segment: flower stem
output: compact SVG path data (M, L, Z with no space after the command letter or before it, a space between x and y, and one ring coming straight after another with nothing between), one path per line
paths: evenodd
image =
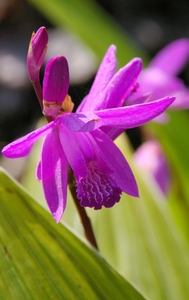
M32 84L34 89L40 105L40 106L43 111L43 98L41 85L39 80L38 80L34 82L32 82Z
M85 208L80 206L79 201L76 194L76 184L74 175L72 170L70 168L69 171L69 176L68 180L69 188L80 217L84 230L85 236L89 243L97 250L98 250L98 246L95 237L92 227L90 219L87 215Z
M41 108L43 112L43 98L41 85L39 80L38 80L34 82L32 82L32 84L34 89L38 100ZM49 123L54 120L53 119L51 116L50 116L45 116L48 123Z

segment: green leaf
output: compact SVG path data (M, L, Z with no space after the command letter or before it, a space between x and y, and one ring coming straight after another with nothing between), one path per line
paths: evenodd
M124 194L120 202L110 209L104 209L98 212L90 213L91 217L93 217L93 221L100 248L104 256L123 274L134 282L153 300L165 299L170 300L185 299L189 299L189 287L188 283L189 273L189 249L169 209L169 205L160 192L152 179L138 172L130 160L130 153L122 136L118 139L118 144L129 161L136 177L139 188L140 196L139 200Z
M48 213L40 206L17 184L10 179L1 169L0 172L0 241L1 248L0 255L0 268L1 272L0 289L0 299L25 299L40 299L117 299L144 299L142 295L127 281L105 262L103 258L94 250L89 247L62 224L56 224L49 213Z
M94 1L90 0L84 0L80 1L76 0L37 0L27 0L32 4L48 19L56 26L67 28L77 34L96 54L101 61L107 49L111 44L116 44L118 51L118 59L120 66L124 65L131 59L136 56L141 56L146 63L147 60L146 55L134 45L134 43L113 18Z

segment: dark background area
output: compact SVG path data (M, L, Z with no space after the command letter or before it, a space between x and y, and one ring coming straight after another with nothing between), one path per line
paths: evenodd
M25 0L0 0L0 149L9 142L33 129L37 120L41 115L41 111L34 92L28 78L25 65L28 46L32 31L36 31L41 25L51 29L53 26L31 6ZM178 1L140 0L110 0L99 0L98 2L107 12L113 16L138 45L144 49L151 58L165 45L175 39L183 37L189 37L189 2L182 0ZM70 86L70 95L77 106L89 89L92 82L93 78L89 78L85 83L78 83ZM138 146L140 142L140 131L136 129L128 132L134 147ZM185 70L181 75L187 84L189 84L189 71L187 66Z

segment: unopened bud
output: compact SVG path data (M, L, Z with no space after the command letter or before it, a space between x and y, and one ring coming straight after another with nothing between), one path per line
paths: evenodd
M35 82L35 81L39 80L39 72L44 62L47 50L48 36L48 35L47 31L45 27L40 27L35 34L33 31L31 38L28 51L27 60L27 66L29 75L31 82Z
M60 110L62 106L62 104L68 92L69 84L69 73L68 64L66 58L63 56L58 56L56 57L51 59L47 64L45 70L43 84L43 111L44 115L49 116L55 117L58 113Z

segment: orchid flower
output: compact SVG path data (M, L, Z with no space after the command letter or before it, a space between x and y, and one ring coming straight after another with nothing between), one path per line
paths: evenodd
M152 60L148 67L142 71L138 79L138 88L136 93L132 93L129 103L133 102L136 103L136 99L143 95L148 95L148 101L153 101L153 100L167 96L176 96L176 101L169 108L176 109L189 109L189 90L184 84L182 80L176 76L181 72L189 58L189 39L183 38L171 43L161 50ZM155 119L158 121L163 122L167 120L167 116L164 114Z
M136 165L141 171L146 173L155 180L163 194L166 196L169 190L171 181L171 176L169 167L166 158L160 145L158 141L154 140L150 140L145 142L134 152L133 159Z
M43 111L46 116L50 115L53 120L46 125L34 131L4 147L2 151L5 156L11 158L15 158L27 156L30 152L34 143L41 138L44 138L41 154L41 158L36 171L37 179L41 181L48 206L56 222L59 222L66 207L67 191L68 165L73 171L76 179L77 195L81 206L99 209L103 206L110 207L120 200L121 193L124 192L135 197L139 197L136 181L128 163L116 145L113 143L111 135L108 135L109 129L123 130L144 124L160 114L174 101L175 97L165 97L149 103L144 103L127 106L123 106L126 99L132 90L141 71L142 67L142 61L138 58L133 59L116 73L116 48L112 45L108 50L101 64L92 87L89 93L85 98L75 113L70 112L73 107L70 97L66 95L69 85L69 72L65 57L60 56L52 59L48 62L45 71L43 85L43 95L45 103ZM62 102L62 107L57 114L57 104L59 108Z

